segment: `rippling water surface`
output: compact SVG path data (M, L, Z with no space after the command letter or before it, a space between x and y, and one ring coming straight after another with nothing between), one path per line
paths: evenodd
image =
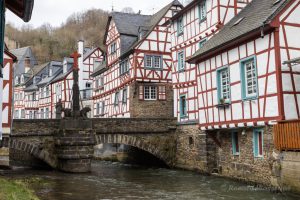
M126 165L118 163L104 162L93 162L93 172L90 174L66 174L57 172L37 171L31 171L25 172L26 176L42 179L43 180L32 184L32 186L40 198L44 200L108 200L112 199L121 200L137 200L141 199L145 200L153 200L157 199L162 200L206 200L210 199L223 200L248 200L281 200L300 199L300 197L292 196L288 196L284 194L278 194L270 192L265 189L256 188L230 180L209 176L205 176L192 172L176 170L143 168L130 165ZM16 178L22 178L23 174L17 175Z

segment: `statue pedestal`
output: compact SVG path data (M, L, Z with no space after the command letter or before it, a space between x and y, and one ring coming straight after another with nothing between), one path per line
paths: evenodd
M58 169L65 172L78 173L91 172L91 160L93 157L95 140L94 142L95 134L92 128L92 121L80 119L65 119L61 121L60 130L57 136L56 141L56 152L58 160Z

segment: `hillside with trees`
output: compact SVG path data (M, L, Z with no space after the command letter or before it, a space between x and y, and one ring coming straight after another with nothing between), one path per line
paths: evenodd
M6 31L5 35L7 36L12 40L18 42L20 47L31 46L40 63L45 62L51 60L62 60L62 58L71 54L77 47L77 41L82 38L85 42L85 45L90 47L94 46L99 46L103 49L103 39L108 16L109 13L100 9L93 9L82 13L77 13L70 16L60 27L56 28L53 27L49 24L45 24L38 28L34 28L30 25L26 25L19 29L15 28L13 25L9 24L6 25Z

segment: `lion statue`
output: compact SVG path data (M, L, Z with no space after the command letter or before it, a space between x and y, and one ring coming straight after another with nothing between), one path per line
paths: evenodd
M89 107L84 107L80 112L80 116L85 119L88 119L87 115L91 110L91 108Z

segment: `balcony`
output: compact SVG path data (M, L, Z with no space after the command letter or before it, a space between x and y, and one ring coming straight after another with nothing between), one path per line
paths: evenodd
M278 124L274 126L274 144L276 149L282 151L296 151L300 150L300 120L295 120L293 121L286 121L278 122Z

